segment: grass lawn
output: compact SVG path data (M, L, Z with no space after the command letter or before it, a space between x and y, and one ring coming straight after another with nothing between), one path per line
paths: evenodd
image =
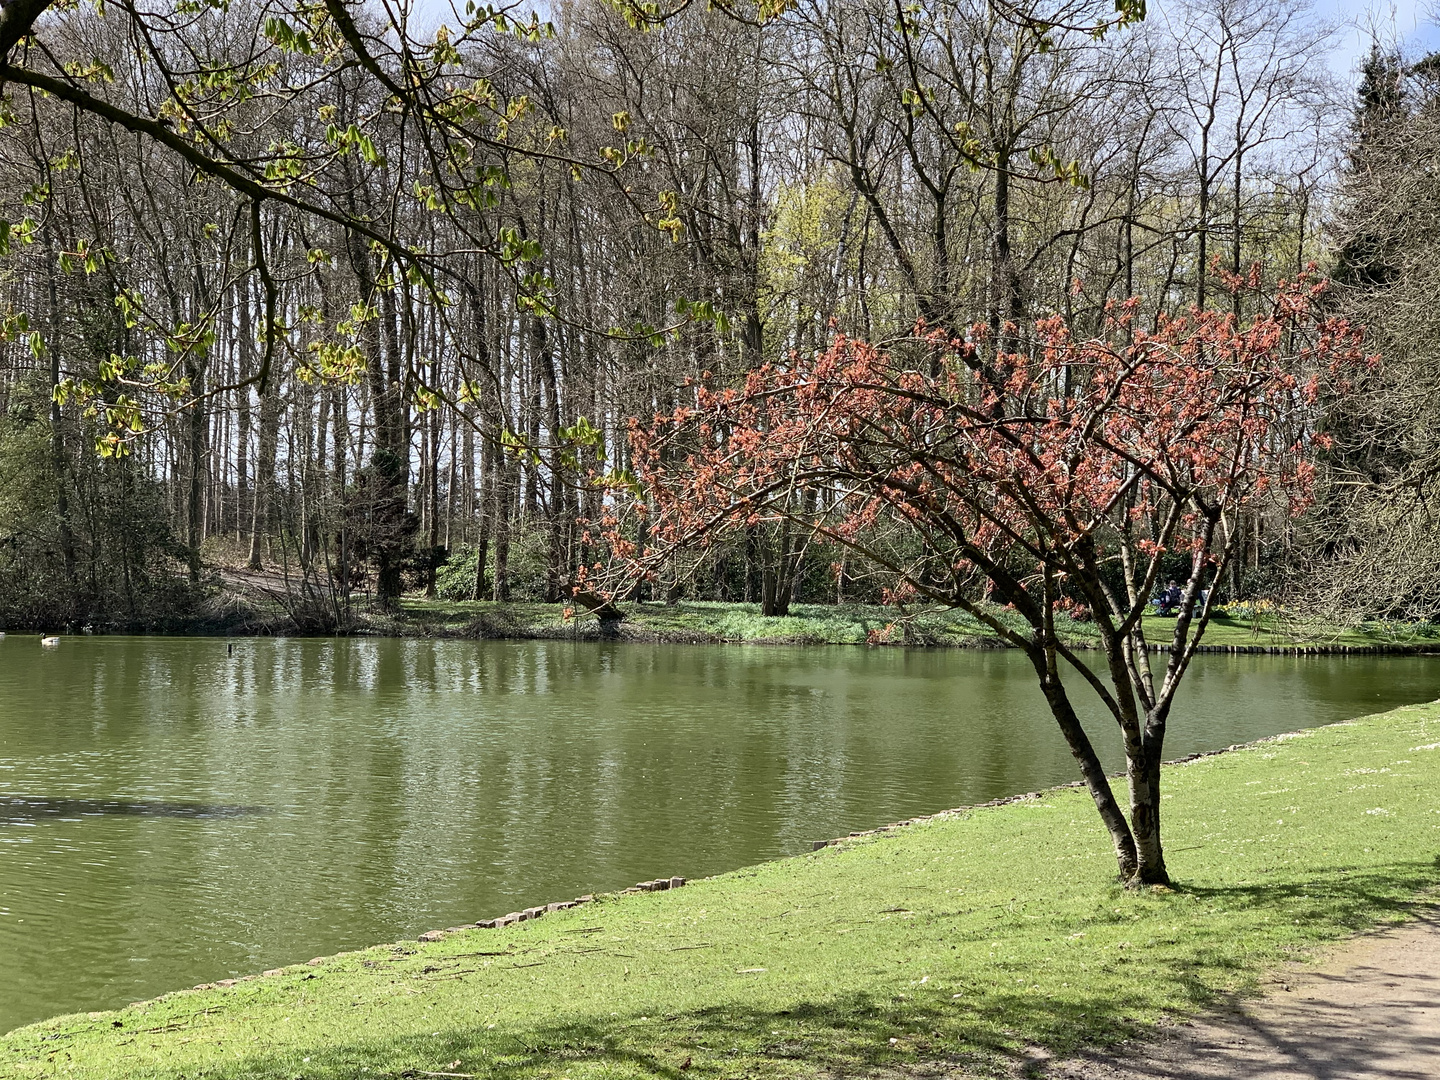
M831 644L864 644L872 632L883 634L899 617L897 610L876 605L840 605L794 604L788 617L763 617L758 604L684 601L671 605L653 603L621 605L626 614L625 633L679 641L769 642ZM408 628L424 627L453 632L474 626L499 635L508 632L555 634L594 628L594 619L582 610L575 622L567 623L563 617L564 606L533 603L451 602L405 598L393 629L403 633ZM991 630L959 610L920 613L907 631L898 627L885 636L887 640L928 644L967 644L994 636Z
M1401 918L1440 878L1440 705L1424 705L1321 729L1168 769L1165 807L1174 891L1123 892L1114 886L1114 861L1088 796L1073 788L1007 806L954 814L663 892L615 896L509 928L465 930L435 943L386 945L218 989L184 992L115 1012L61 1018L0 1036L0 1077L335 1078L459 1075L494 1078L805 1076L941 1059L985 1067L1034 1043L1062 1052L1084 1042L1104 1042L1250 987L1263 969L1354 931Z
M970 645L995 641L990 629L961 611L923 611L906 624L896 625L900 614L893 608L856 604L837 605L795 604L787 617L761 617L758 604L682 601L674 605L654 603L624 605L626 633L672 640L836 644L866 643L872 632L889 644ZM593 628L593 619L582 613L577 623L565 623L562 605L531 603L451 602L406 598L397 617L372 616L373 630L397 634L482 632L497 636L553 636ZM1372 623L1345 626L1267 613L1251 620L1217 616L1207 629L1203 644L1225 646L1440 646L1440 626L1429 624ZM1077 644L1099 644L1094 625L1061 617L1063 637ZM1146 617L1145 630L1151 643L1168 644L1174 620ZM1019 621L1015 613L996 610L1004 618Z

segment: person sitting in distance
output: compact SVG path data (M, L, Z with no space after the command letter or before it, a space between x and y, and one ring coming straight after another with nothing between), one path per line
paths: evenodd
M1181 590L1176 582L1172 579L1156 599L1157 614L1161 617L1176 617L1182 597Z

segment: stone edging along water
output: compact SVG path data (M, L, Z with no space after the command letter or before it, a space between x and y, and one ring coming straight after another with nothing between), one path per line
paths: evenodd
M546 914L575 908L597 901L597 894L586 894L573 899L527 908L497 917L420 934L415 942L400 942L310 959L304 966L318 967L330 960L373 948L404 949L411 944L438 942L453 934L479 929L500 928L541 918ZM827 840L812 841L812 852L839 846L851 840L888 834L904 828L964 815L972 811L1041 800L1045 795L1082 787L1084 782L1078 780L1048 788L907 818L901 821ZM1242 750L1301 737L1323 727L1349 725L1353 720L1342 720L1332 724L1269 736L1246 743L1233 744L1217 750L1197 752L1164 762L1164 766L1177 766ZM621 896L668 890L685 886L688 880L680 875L641 882L628 888L599 896ZM273 968L262 973L195 985L192 990L201 991L229 987L261 978L285 974L288 968ZM1110 780L1123 779L1123 774L1114 774Z
M550 633L543 630L503 635L507 639L574 640L608 640L642 644L687 644L769 646L841 645L849 644L883 648L951 648L965 650L1010 649L1016 647L996 636L976 635L957 640L924 636L916 640L889 640L878 642L843 642L825 641L803 635L745 639L729 638L700 631L658 631L645 626L607 635L591 628ZM1317 644L1267 645L1199 644L1196 654L1242 655L1317 656L1440 655L1440 641L1422 643L1382 643L1370 645ZM1068 641L1069 647L1086 651L1100 651L1104 647L1096 640ZM1170 643L1146 642L1145 649L1153 654L1169 653Z
M535 920L548 913L571 909L596 901L596 894L587 894L571 900L554 902L513 912L506 915L420 934L416 941L426 943L439 941L450 935L479 928L501 928L517 923ZM682 887L687 883L684 877L674 876L669 878L653 879L608 895L616 896L666 890ZM244 976L196 985L193 990L208 990L228 987L260 978L285 974L286 968L268 969L259 975ZM330 957L318 957L306 962L305 966L320 966L330 959L351 955L347 952L339 952ZM366 951L370 948L404 947L408 942L398 942L391 945L370 946L358 951Z
M1291 656L1328 655L1440 655L1440 644L1432 642L1424 644L1391 644L1355 646L1333 644L1327 645L1268 646L1254 645L1198 645L1196 653L1211 654L1274 655ZM1148 651L1156 653L1170 652L1170 644L1146 643Z

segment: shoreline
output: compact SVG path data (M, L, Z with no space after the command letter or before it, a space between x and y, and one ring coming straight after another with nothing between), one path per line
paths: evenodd
M628 605L624 621L602 624L586 613L567 618L565 605L521 602L444 602L405 597L394 611L359 608L348 626L301 626L273 606L267 614L253 604L237 604L233 594L209 613L179 624L102 627L94 636L369 638L596 642L655 645L750 645L780 647L843 645L901 648L990 650L1014 648L977 621L955 610L927 609L905 613L875 605L795 605L787 616L762 617L756 604L687 601ZM1386 624L1350 627L1297 620L1241 621L1222 616L1212 620L1197 655L1342 656L1395 656L1440 655L1440 626ZM1098 651L1099 641L1088 623L1066 625L1062 639L1076 651ZM1167 654L1169 620L1147 617L1147 650L1155 654ZM51 627L11 630L12 635L54 633Z
M178 1010L193 1015L194 1005L209 1001L203 1013L209 1017L211 1008L226 1009L229 994L264 994L284 986L294 989L297 982L317 978L319 974L359 965L359 971L371 970L380 957L386 962L424 958L439 949L443 953L460 943L467 948L466 956L513 956L516 948L516 933L541 933L552 936L576 933L585 938L601 927L569 926L578 919L583 923L592 923L614 914L628 913L633 923L638 916L652 916L640 922L650 927L658 913L653 909L646 910L643 904L666 903L703 896L710 891L734 891L737 881L791 877L815 867L815 861L836 858L879 858L884 845L876 846L879 841L894 841L933 856L942 835L987 824L1000 835L1028 827L1027 815L1015 816L1023 808L1041 811L1046 808L1055 809L1072 801L1080 802L1074 809L1083 817L1086 811L1093 812L1078 780L1064 785L1013 795L978 804L947 809L827 840L812 842L812 851L741 868L716 876L687 882L681 877L659 878L611 893L587 894L574 900L558 901L502 916L424 933L418 937L312 959L306 962L175 991L112 1011L70 1015L37 1022L0 1035L0 1076L30 1076L30 1073L7 1073L4 1068L10 1055L7 1044L26 1043L33 1038L53 1040L57 1029L75 1024L92 1025L99 1035L109 1035L110 1020L115 1017L114 1027L128 1027L127 1016ZM1165 763L1170 766L1193 766L1201 763L1201 772L1213 772L1203 764L1227 757L1234 760L1224 770L1245 766L1251 772L1272 773L1276 766L1259 764L1286 755L1294 756L1299 746L1313 739L1312 748L1326 742L1355 742L1357 729L1384 729L1385 721L1420 716L1420 730L1433 737L1440 733L1440 701L1422 706L1407 706L1385 714L1353 720L1344 720L1311 729L1303 729L1182 757ZM1106 868L1106 852L1101 851L1099 861L1100 897L1110 897L1102 903L1152 903L1147 893L1128 894L1113 881L1113 864ZM1390 772L1388 768L1378 770L1365 768L1356 759L1368 759L1368 755L1355 753L1356 746L1341 746L1341 764L1351 763L1355 767L1342 770L1345 774L1356 772L1374 775ZM1205 789L1208 783L1188 783L1192 769L1167 769L1168 789ZM1411 881L1415 888L1402 884L1401 893L1420 894L1420 887L1429 888L1440 882L1440 858L1435 858L1432 874L1425 874L1423 883ZM1339 931L1324 933L1322 940L1337 940L1356 929L1355 919L1345 919L1334 928ZM1137 1026L1129 1022L1110 1032L1118 1038L1132 1038L1149 1028ZM744 923L751 922L745 908L732 905L723 910L724 917ZM1440 776L1440 752L1427 758L1427 784ZM1187 896L1197 885L1189 881L1177 885L1175 890L1158 890L1158 896ZM1267 967L1250 962L1250 973L1242 985L1250 985ZM1365 926L1384 923L1384 910L1379 910L1361 922ZM1100 1032L1103 1036L1075 1045L1108 1045L1113 1042L1105 1032ZM1409 752L1420 755L1440 749L1440 743L1414 747ZM1189 850L1175 834L1173 825L1169 842L1175 850ZM893 909L908 916L917 913L907 906ZM680 949L708 949L710 945L683 945ZM505 948L491 953L489 942ZM1393 912L1398 908L1392 902L1384 909ZM1035 903L1025 899L1021 889L1019 903ZM236 1008L242 1007L243 1002L238 999L231 1004ZM654 901L641 894L657 893ZM263 1070L255 1076L272 1076ZM113 1073L117 1076L130 1076L130 1073ZM1384 734L1384 730L1375 730L1372 734ZM556 932L550 932L549 926L557 926ZM1362 745L1360 750L1375 748ZM536 925L543 916L544 924ZM1056 1046L1064 1051L1064 1043Z
M941 1067L949 1071L1013 1068L1035 1046L1057 1056L1145 1036L1170 1018L1193 1015L1230 995L1252 993L1265 973L1366 928L1404 920L1440 881L1434 846L1440 808L1440 703L1429 703L1192 756L1166 774L1173 889L1125 891L1114 881L1114 861L1085 792L1066 786L908 819L798 855L663 889L640 886L488 929L458 927L136 1003L114 1011L57 1017L0 1035L0 1077L26 1080L55 1073L118 1080L189 1077L348 1080L360 1075L461 1074L493 1080L669 1076L693 1059L697 1075L801 1075Z

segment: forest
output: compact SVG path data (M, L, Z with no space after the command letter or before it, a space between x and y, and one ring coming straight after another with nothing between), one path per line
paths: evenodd
M569 0L544 10L468 6L441 21L407 8L273 0L188 0L163 8L11 0L0 14L0 628L182 629L216 620L228 587L248 574L283 579L300 629L346 630L357 612L413 592L450 599L568 601L586 569L610 558L599 521L642 465L631 428L690 405L696 383L726 387L825 353L837 336L905 352L923 331L1044 352L1045 339L1024 329L1057 318L1074 338L1103 334L1119 304L1149 334L1204 311L1245 326L1295 281L1322 281L1317 308L1359 329L1378 362L1322 384L1309 431L1316 488L1303 515L1256 500L1240 514L1219 589L1226 599L1275 598L1343 619L1427 619L1440 612L1440 547L1430 514L1440 477L1433 333L1440 66L1376 43L1352 80L1326 63L1333 32L1302 0L1182 0L1159 11L1087 1L943 0L909 7L868 0L675 6ZM793 601L893 599L894 577L831 536L758 515L627 587L629 598L754 601L778 615ZM924 537L888 538L888 509L859 525L925 560Z

